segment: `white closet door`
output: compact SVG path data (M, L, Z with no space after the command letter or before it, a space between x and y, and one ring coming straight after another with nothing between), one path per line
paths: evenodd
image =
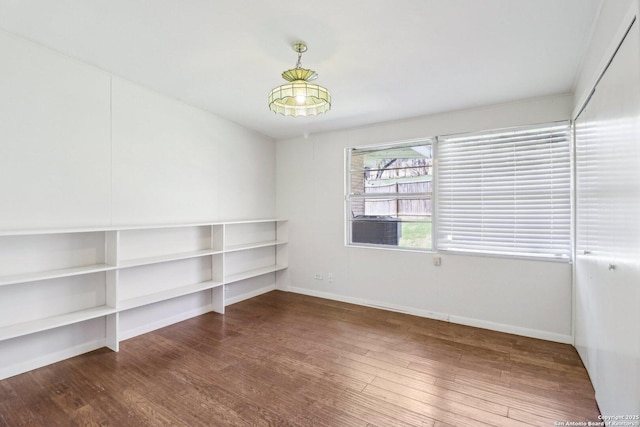
M592 98L576 122L576 327L575 334L576 346L588 370L596 391L596 398L603 415L640 414L640 32L635 22L597 86Z

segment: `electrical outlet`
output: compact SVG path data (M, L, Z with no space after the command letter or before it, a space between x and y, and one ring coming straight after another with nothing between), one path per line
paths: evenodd
M323 280L323 275L319 273L317 273L314 275L314 279L317 280Z
M441 266L441 257L439 256L434 256L433 259L433 265L436 266Z
M327 274L328 280L328 282L332 283L334 279L334 277L333 273L329 273Z

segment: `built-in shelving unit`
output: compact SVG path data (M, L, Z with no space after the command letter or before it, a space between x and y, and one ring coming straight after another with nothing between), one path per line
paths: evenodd
M208 311L224 313L225 285L287 269L287 245L288 233L286 220L265 220L176 225L93 229L37 230L0 232L0 379L104 346L117 351L120 340ZM34 343L43 354L33 354Z

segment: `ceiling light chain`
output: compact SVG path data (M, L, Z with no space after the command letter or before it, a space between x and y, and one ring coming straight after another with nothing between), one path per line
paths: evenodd
M287 70L282 73L282 77L289 82L273 89L269 95L269 109L275 112L287 116L307 116L320 114L329 111L331 107L331 96L328 90L323 87L309 82L317 78L317 74L312 70L302 68L301 61L302 55L307 49L306 43L298 42L292 45L294 51L298 53L296 68Z
M302 52L306 52L308 47L303 44L305 43L297 43L293 45L293 50L294 50L299 53L298 54L298 62L296 62L296 68L302 68Z

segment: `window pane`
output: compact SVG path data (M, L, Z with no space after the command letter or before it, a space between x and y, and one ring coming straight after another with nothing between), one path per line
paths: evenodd
M431 197L433 181L433 153L431 140L420 141L376 148L352 149L349 154L348 199L349 236L348 240L350 244L421 249L432 249L431 225L432 207Z
M378 245L410 249L431 249L432 233L431 234L432 225L430 219L422 220L424 221L389 217L376 217L372 216L366 217L365 216L353 218L351 222L352 238L351 243L357 244Z

